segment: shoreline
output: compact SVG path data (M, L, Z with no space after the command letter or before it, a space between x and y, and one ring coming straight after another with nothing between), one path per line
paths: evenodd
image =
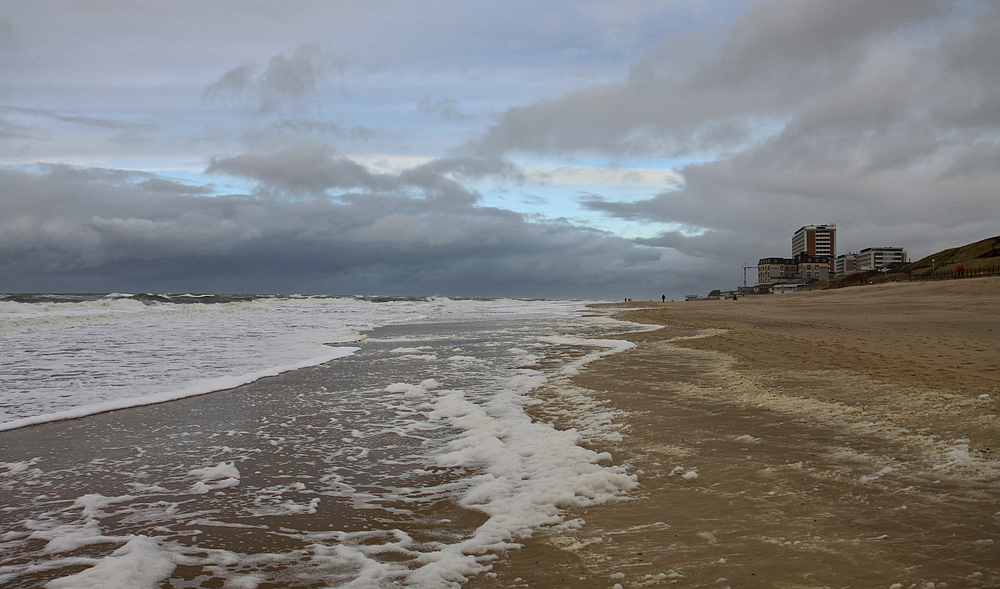
M599 337L631 341L636 347L604 356L547 383L531 394L541 403L525 408L535 420L580 432L590 450L613 457L604 466L625 466L640 486L615 502L567 511L563 524L541 530L493 562L494 571L473 576L464 588L543 587L604 588L621 587L906 587L988 587L1000 585L1000 459L1000 424L995 351L1000 343L1000 278L954 284L932 283L930 291L911 290L905 285L850 291L851 297L804 293L730 302L601 304L598 312L660 328ZM282 448L293 430L306 437L289 447L294 455L315 444L355 443L352 435L316 437L312 428L327 420L316 408L256 409L278 401L301 402L303 384L312 389L355 370L362 380L369 367L363 358L347 357L344 364L318 366L211 395L5 432L7 444L20 443L25 458L68 461L61 467L9 472L8 491L36 496L45 476L55 476L69 500L96 491L122 498L121 484L109 482L104 452L139 467L138 474L187 498L193 467L232 464L243 472L241 485L219 487L207 500L273 487L291 459ZM313 506L312 482L296 493L295 517L327 520L350 506L326 499ZM480 516L441 502L423 516L465 530ZM73 450L44 453L34 441L44 431L49 442ZM918 367L893 360L906 354L928 359ZM859 359L856 355L877 340L879 354ZM310 467L302 471L307 481L322 474ZM387 351L399 345L390 338L381 344ZM106 488L90 487L98 473ZM979 362L974 372L961 362ZM95 443L89 451L77 439ZM235 534L219 541L243 541ZM295 431L291 423L311 425Z
M1000 277L929 283L902 283L724 301L623 303L601 306L619 318L664 327L623 336L638 347L591 363L573 382L619 414L627 437L608 451L639 478L640 488L622 501L566 514L571 524L537 533L520 550L508 552L490 575L472 579L468 587L745 587L988 587L1000 585L1000 383Z

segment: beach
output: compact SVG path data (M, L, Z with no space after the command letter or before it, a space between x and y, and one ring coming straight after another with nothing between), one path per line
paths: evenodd
M401 300L389 304L337 299L135 304L107 297L70 303L26 302L8 319L8 342L87 341L55 364L36 361L44 379L23 388L58 389L59 364L75 368L92 355L115 360L85 365L121 390L145 390L125 358L174 388L175 367L204 357L223 333L232 341L218 349L217 370L239 370L264 356L279 367L297 359L257 354L258 342L313 342L338 336L334 348L353 343L349 354L229 388L162 402L160 395L64 410L52 400L53 419L0 432L0 586L137 587L542 587L870 587L931 589L1000 586L1000 406L1000 278L897 284L720 301L583 304L546 301ZM179 341L206 342L156 355L142 336L150 325ZM242 326L253 324L245 342L235 339Z
M716 301L621 303L594 309L661 329L623 335L637 347L594 362L573 381L622 422L625 437L609 451L638 478L639 487L624 501L570 512L563 526L538 533L497 563L491 575L474 578L469 587L851 587L1000 587L1000 278L904 283ZM548 411L544 402L534 415L572 428L578 424ZM553 403L559 395L543 388L535 394Z

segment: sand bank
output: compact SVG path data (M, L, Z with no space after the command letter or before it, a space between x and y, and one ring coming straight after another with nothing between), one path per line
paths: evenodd
M610 307L622 318L664 328L625 336L639 346L599 361L575 380L624 423L627 437L611 452L639 478L640 488L625 501L579 511L568 526L537 535L498 564L493 575L474 579L470 587L758 587L998 587L1000 580L1000 278L944 282L895 284L724 301L616 304ZM536 415L565 427L579 426L542 404ZM558 404L556 391L540 392L548 404Z

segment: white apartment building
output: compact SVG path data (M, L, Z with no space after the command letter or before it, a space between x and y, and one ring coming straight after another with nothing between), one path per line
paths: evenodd
M843 276L857 272L857 253L848 253L836 257L834 261L834 276Z
M877 270L885 267L891 264L907 262L907 253L902 247L872 247L860 250L857 255L856 262L856 267L858 271L871 270Z

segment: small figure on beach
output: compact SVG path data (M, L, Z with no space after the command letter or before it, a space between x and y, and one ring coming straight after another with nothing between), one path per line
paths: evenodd
M665 302L665 294L661 296L662 302L666 303Z

